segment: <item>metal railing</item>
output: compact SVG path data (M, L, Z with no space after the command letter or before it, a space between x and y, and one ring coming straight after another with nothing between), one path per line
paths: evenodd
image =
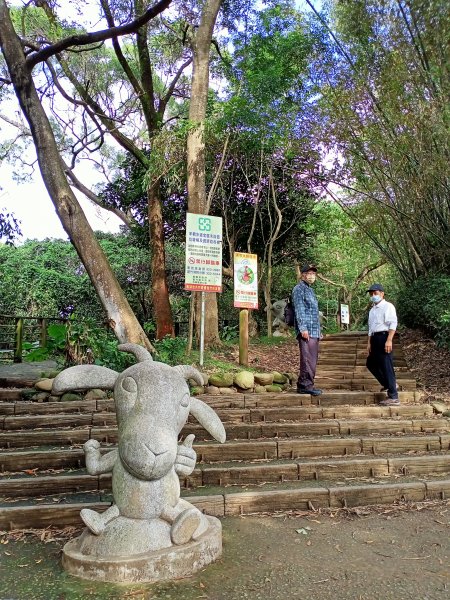
M13 360L16 364L22 362L23 348L24 342L28 342L42 348L47 347L47 329L50 322L55 322L64 323L67 319L48 317L34 317L10 315L4 315L0 314L0 356L12 355Z

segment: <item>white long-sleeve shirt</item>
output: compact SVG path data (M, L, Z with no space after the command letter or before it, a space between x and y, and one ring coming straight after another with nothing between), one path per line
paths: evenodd
M383 299L378 303L376 304L370 309L368 322L369 336L370 336L377 332L392 330L396 330L398 321L397 319L396 310L393 304Z

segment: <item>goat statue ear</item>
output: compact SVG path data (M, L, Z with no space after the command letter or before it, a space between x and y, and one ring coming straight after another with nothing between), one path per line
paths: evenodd
M212 408L202 401L195 397L190 397L190 412L197 420L215 439L221 443L226 442L226 432L222 422L218 416Z
M85 390L97 388L113 390L118 374L117 372L106 367L93 365L77 365L64 370L56 376L53 382L52 393L56 395L60 395L68 391L77 390Z

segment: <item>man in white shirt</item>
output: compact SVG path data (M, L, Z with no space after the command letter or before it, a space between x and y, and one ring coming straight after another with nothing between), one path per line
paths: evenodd
M368 355L366 365L369 370L382 386L382 391L387 391L387 398L378 404L385 406L391 406L400 404L398 397L398 390L393 363L393 339L397 326L397 317L394 305L384 299L384 289L381 284L375 283L367 290L370 295L370 299L373 305L369 313L369 325L367 352Z

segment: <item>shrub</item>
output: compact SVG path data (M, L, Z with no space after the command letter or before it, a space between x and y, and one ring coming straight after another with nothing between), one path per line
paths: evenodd
M185 353L186 351L187 339L180 337L173 338L169 336L167 336L162 339L154 341L153 344L157 353L153 358L157 361L173 365L183 364L186 359Z
M432 275L427 277L420 278L411 284L406 286L400 291L397 306L401 323L413 328L421 328L429 332L436 340L439 345L450 347L450 275Z

